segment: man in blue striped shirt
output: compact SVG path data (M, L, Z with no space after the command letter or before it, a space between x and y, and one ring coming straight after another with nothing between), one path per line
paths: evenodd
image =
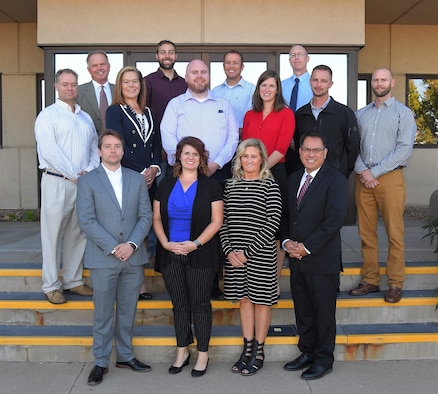
M386 271L389 289L386 294L385 302L396 303L400 301L405 278L404 227L403 215L405 206L406 192L403 170L407 165L407 160L411 155L417 128L412 111L393 97L391 91L395 83L392 73L388 68L378 68L372 75L371 86L376 100L356 112L361 140L360 153L355 163L356 181L355 195L357 207L359 232L362 242L363 265L361 269L362 281L356 288L350 290L349 295L359 296L379 291L380 270L378 256L378 247L377 228L379 211L383 219L388 238L388 252L386 264Z

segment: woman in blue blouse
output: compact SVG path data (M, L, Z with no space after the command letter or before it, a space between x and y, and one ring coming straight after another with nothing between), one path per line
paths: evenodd
M207 177L208 169L208 154L202 141L195 137L185 137L178 143L175 155L175 164L173 168L173 177L167 177L159 185L153 205L153 226L160 244L157 248L155 269L162 273L167 290L172 300L177 347L176 360L169 369L169 374L177 374L189 363L190 355L188 347L193 341L191 326L193 320L197 342L198 356L197 361L191 373L192 377L200 377L206 373L208 362L208 352L212 323L212 310L210 300L213 277L220 269L220 248L217 233L223 222L222 186L213 179Z

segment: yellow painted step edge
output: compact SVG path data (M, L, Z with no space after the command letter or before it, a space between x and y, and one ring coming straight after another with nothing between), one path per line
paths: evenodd
M359 297L357 298L341 299L337 301L337 308L380 307L396 307L419 306L435 306L437 302L437 297L414 297L410 298L406 297L402 299L399 303L393 304L385 302L382 298L367 298ZM0 300L0 309L16 309L33 310L37 309L50 310L89 310L94 309L93 300L75 301L68 301L67 303L56 305L44 300ZM153 300L149 301L138 301L138 309L171 309L172 305L170 300ZM239 303L234 301L212 301L212 305L213 309L235 309L239 308ZM294 304L290 298L285 300L281 300L272 308L279 309L284 309L293 308Z
M438 333L396 333L394 334L352 334L348 335L342 334L336 336L336 344L341 345L359 345L363 344L368 345L379 345L399 343L433 343L438 342ZM92 346L92 337L44 337L46 336L35 337L19 336L21 337L9 336L0 336L0 345L13 346ZM134 337L133 342L134 346L176 346L175 338L171 337ZM241 346L242 341L242 337L221 337L211 337L210 346ZM266 337L266 345L296 345L298 342L298 336L287 336L281 337Z
M13 269L10 268L6 269L0 269L0 277L41 277L41 269ZM438 266L420 266L418 267L406 267L406 275L413 275L438 274ZM359 266L354 268L345 268L341 275L344 276L353 276L360 275L360 270ZM144 271L144 275L148 277L159 277L162 275L156 272L151 268L146 268ZM283 268L282 271L281 276L289 276L290 272L289 268ZM89 277L89 270L84 268L83 273L83 277ZM380 268L380 275L386 275L386 269L387 268L384 267Z

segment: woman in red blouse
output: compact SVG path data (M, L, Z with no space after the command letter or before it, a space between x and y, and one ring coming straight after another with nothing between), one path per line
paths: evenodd
M264 144L268 153L268 166L280 187L283 202L286 195L287 183L287 177L284 164L286 152L291 143L295 129L295 117L293 111L288 107L284 100L281 87L281 82L278 73L272 70L268 70L260 74L253 97L253 109L249 111L245 114L242 133L242 140L250 138L259 138ZM279 278L285 257L285 253L277 240L277 273ZM278 286L278 294L281 293Z

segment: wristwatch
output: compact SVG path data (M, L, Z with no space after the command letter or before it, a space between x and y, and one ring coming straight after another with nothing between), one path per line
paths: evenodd
M192 242L194 242L198 250L199 249L203 246L202 245L198 240L199 239L196 239Z

